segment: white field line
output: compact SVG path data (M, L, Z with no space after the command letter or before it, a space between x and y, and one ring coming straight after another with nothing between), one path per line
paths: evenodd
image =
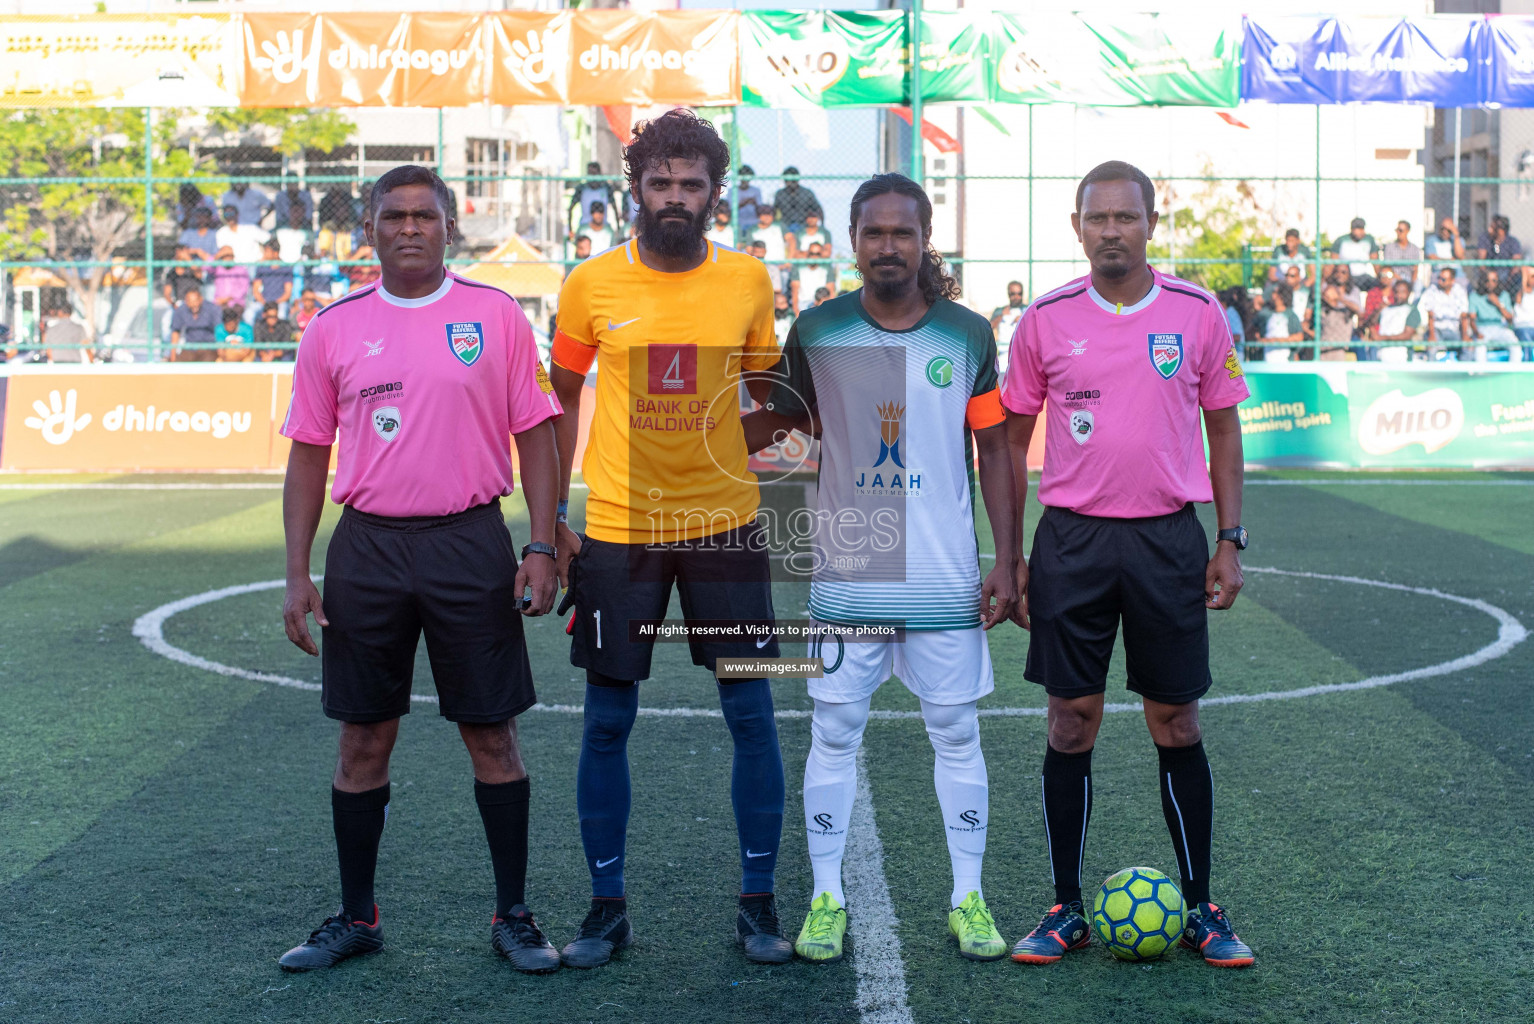
M1426 479L1369 479L1299 478L1247 479L1243 482L1248 486L1534 486L1534 476L1528 479L1512 479L1504 478L1469 480L1459 479L1442 480Z
M912 1024L913 1018L907 1002L907 985L895 912L884 871L882 843L878 834L866 767L865 750L860 746L856 756L856 781L855 798L848 829L844 863L844 880L850 916L849 925L854 940L851 955L857 976L856 1005L864 1024Z
M1445 675L1468 669L1503 656L1528 637L1528 631L1515 616L1490 603L1437 590L1349 576L1295 571L1266 567L1245 567L1246 572L1339 582L1427 596L1473 608L1493 618L1499 625L1498 639L1469 654L1430 666L1338 684L1326 684L1289 690L1202 698L1201 706L1253 703L1294 699L1388 686L1397 683ZM221 588L179 599L146 612L135 621L132 632L150 651L177 662L226 676L308 691L319 691L319 683L222 664L173 646L164 637L164 623L180 612L230 597L284 587L285 580L272 580ZM723 717L718 708L641 708L637 711L641 716L662 718ZM1045 707L981 707L979 715L989 717L1042 717L1047 713ZM919 720L920 711L873 710L869 718L877 720ZM570 714L582 713L582 705L538 703L528 710ZM1140 712L1139 703L1108 703L1104 710L1110 713ZM774 713L781 719L809 718L809 710L781 709ZM411 694L411 701L425 704L438 703L435 694Z

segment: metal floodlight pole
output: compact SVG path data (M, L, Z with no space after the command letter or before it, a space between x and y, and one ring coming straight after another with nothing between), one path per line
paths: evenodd
M922 0L912 0L911 11L911 71L910 76L912 124L911 178L924 187L924 151L922 134L923 110L920 58L921 36Z
M144 223L146 287L147 291L146 322L146 349L158 358L160 333L156 328L154 320L155 292L153 222L153 141L152 137L153 119L153 107L145 107L144 149Z
M1313 242L1313 277L1311 303L1311 310L1313 325L1313 358L1318 360L1320 355L1321 311L1320 297L1322 284L1321 263L1321 145L1322 141L1321 126L1321 107L1318 103L1315 108L1315 228Z
M739 221L739 202L741 186L739 170L743 163L740 147L739 115L740 107L736 106L731 109L729 131L729 147L732 160L729 205L733 244L735 249L741 249L742 233Z
M1455 231L1459 231L1460 219L1461 180L1462 108L1455 108L1455 133L1453 157L1453 181L1452 214Z

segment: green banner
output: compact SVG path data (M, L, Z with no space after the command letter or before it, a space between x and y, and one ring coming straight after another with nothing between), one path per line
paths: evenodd
M741 19L742 101L745 105L784 108L882 106L905 105L908 40L907 17L902 11L868 12L744 12Z
M1392 370L1373 364L1350 364L1294 370L1249 366L1247 380L1253 395L1238 408L1246 461L1268 465L1429 468L1534 467L1534 370L1504 368Z
M952 12L924 13L921 22L921 89L924 102L965 101L985 101L990 98L991 52L995 20L989 13L960 11Z
M1067 103L1102 106L1179 105L1234 107L1239 103L1239 25L1229 24L1227 18L1145 14L1026 16L1000 12L994 16L992 101L1018 103Z

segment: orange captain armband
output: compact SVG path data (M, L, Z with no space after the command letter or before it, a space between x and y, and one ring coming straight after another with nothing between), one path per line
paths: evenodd
M973 431L997 425L1005 420L1005 411L1000 399L1000 389L995 388L981 395L973 397L968 401L966 409L966 422Z
M584 344L571 337L560 330L556 330L551 353L552 361L559 366L582 375L587 374L596 358L598 350L596 346Z

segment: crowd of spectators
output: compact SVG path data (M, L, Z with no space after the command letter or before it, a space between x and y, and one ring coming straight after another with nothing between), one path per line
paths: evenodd
M722 197L705 236L713 242L749 253L767 264L776 296L780 296L791 315L834 296L839 288L832 236L824 225L824 210L814 191L802 184L798 167L784 167L783 184L768 203L760 188L752 183L755 169L744 164L739 171L739 183L734 200L727 191ZM637 214L632 201L604 176L600 162L588 163L585 177L572 186L568 214L566 260L577 263L631 238Z
M1234 336L1249 342L1247 358L1276 362L1317 358L1324 360L1521 362L1534 356L1534 265L1524 265L1524 251L1505 216L1497 215L1468 251L1454 220L1445 217L1419 247L1413 240L1410 222L1397 222L1393 240L1381 245L1361 218L1353 219L1347 232L1321 248L1319 258L1292 227L1272 251L1263 288L1233 287L1219 293Z

